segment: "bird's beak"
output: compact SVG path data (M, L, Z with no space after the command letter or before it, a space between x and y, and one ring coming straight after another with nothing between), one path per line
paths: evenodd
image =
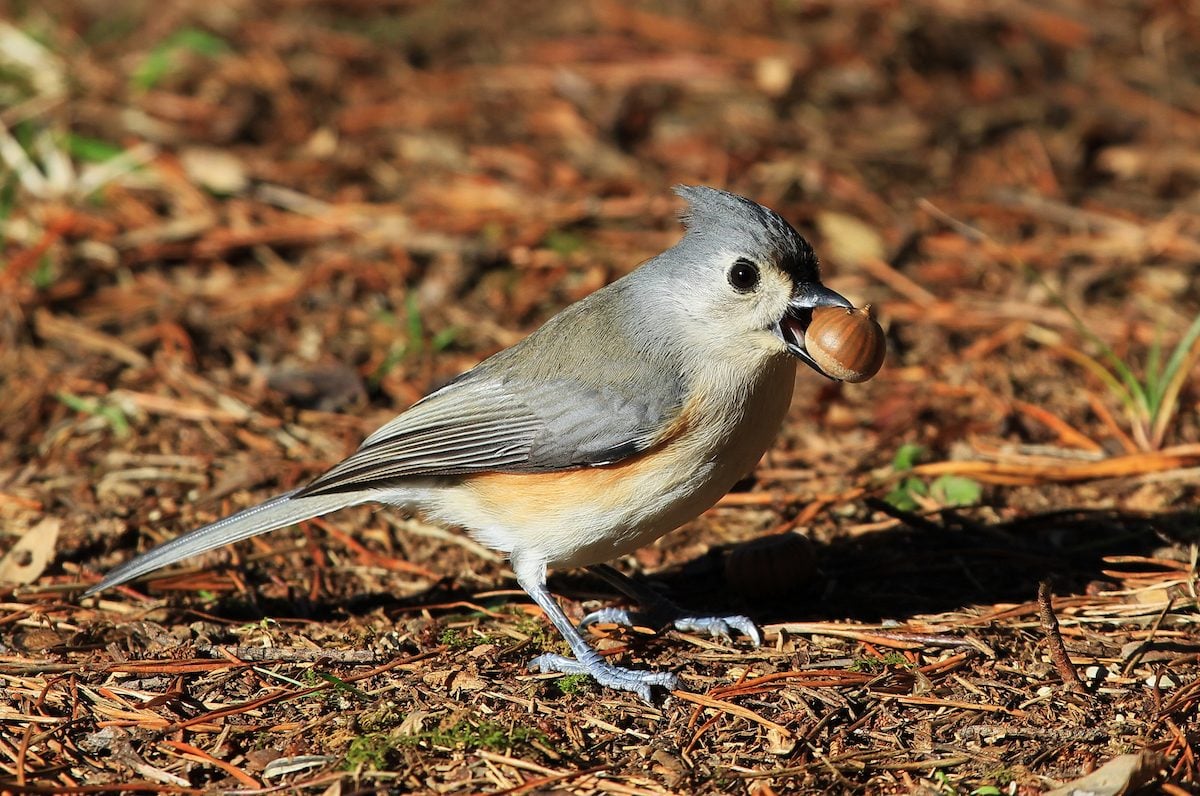
M815 370L828 378L834 378L820 368L808 353L805 345L804 334L811 320L812 310L819 307L829 307L852 308L853 304L839 294L819 283L813 282L805 282L798 284L783 316L775 325L774 332L784 343L789 353L801 360Z

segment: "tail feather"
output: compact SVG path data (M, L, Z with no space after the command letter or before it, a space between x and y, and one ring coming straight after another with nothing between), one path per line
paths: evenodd
M281 528L334 511L361 501L361 496L357 497L351 494L335 494L295 498L296 490L241 511L162 544L114 569L99 583L88 589L83 596L89 596L186 558L238 541Z

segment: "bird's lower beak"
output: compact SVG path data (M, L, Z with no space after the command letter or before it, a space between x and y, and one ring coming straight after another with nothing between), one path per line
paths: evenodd
M852 308L852 304L838 293L818 283L808 283L798 287L781 319L776 323L774 331L784 343L789 353L801 360L819 373L833 379L821 369L808 353L805 344L805 333L812 317L812 310L818 307L829 307Z

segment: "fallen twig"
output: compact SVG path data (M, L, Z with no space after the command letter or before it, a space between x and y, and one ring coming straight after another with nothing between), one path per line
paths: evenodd
M1048 581L1043 581L1039 585L1038 596L1039 615L1052 660L1062 679L1065 689L1078 693L1086 693L1087 690L1071 662L1059 629L1059 623L1053 611L1051 592Z

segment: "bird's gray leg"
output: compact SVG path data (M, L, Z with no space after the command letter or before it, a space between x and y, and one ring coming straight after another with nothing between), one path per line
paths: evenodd
M741 615L703 617L691 615L664 596L607 564L599 564L587 567L590 571L642 606L653 623L660 626L670 624L680 631L705 633L728 640L733 629L742 633L756 646L761 645L761 636L756 626L748 617ZM581 629L595 623L613 623L630 628L634 624L627 610L616 608L604 608L587 615L580 624Z
M586 674L604 686L634 693L647 702L651 701L652 687L656 686L671 690L678 686L678 678L674 673L636 671L615 666L604 661L601 655L589 645L568 618L546 587L545 566L540 562L526 562L514 553L512 563L518 582L545 614L567 642L574 658L553 654L544 654L533 659L529 665L543 672L556 672L566 674Z

